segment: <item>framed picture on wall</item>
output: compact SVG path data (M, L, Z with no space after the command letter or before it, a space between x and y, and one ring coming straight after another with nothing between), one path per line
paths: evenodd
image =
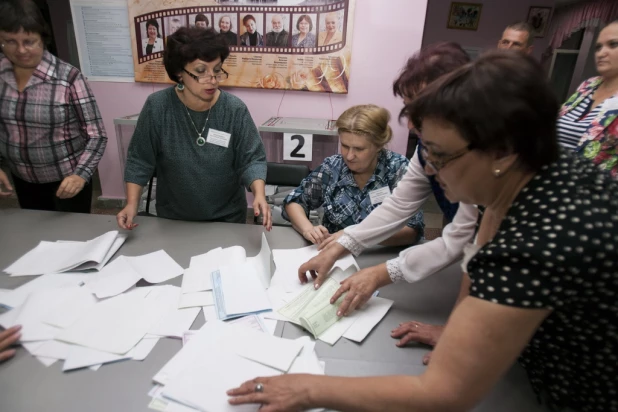
M448 19L447 28L452 29L470 30L477 31L481 15L482 3L470 3L452 2L451 5Z
M547 27L549 23L550 18L552 9L551 7L541 7L531 6L528 14L527 21L534 29L533 33L535 37L544 37L546 33Z

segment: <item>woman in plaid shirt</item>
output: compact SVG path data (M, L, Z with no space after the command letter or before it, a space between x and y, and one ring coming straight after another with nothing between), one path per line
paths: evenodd
M0 57L0 163L7 165L13 178L13 187L4 171L0 171L0 196L9 196L14 187L21 208L44 210L90 213L92 186L89 182L105 150L107 138L99 110L93 95L84 77L79 70L58 59L46 50L45 45L49 38L49 30L37 6L30 0L5 0L0 5L0 46L3 53Z

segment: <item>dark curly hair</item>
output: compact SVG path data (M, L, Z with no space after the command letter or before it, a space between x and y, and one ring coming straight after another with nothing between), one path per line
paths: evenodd
M176 83L179 79L179 75L187 64L198 59L203 61L210 62L220 57L222 64L230 53L229 48L223 36L215 32L212 28L206 29L195 27L181 27L173 34L167 38L167 46L164 52L163 61L166 71L170 79Z

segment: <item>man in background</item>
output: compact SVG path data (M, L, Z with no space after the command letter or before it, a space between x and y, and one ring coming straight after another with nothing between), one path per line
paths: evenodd
M505 49L518 50L530 55L533 50L533 44L534 39L532 34L534 30L530 24L525 22L517 22L506 27L501 38L498 43L498 49Z
M265 37L265 45L273 47L285 47L288 45L288 41L289 33L284 29L283 20L281 16L282 15L274 14L271 19L272 31L268 32Z

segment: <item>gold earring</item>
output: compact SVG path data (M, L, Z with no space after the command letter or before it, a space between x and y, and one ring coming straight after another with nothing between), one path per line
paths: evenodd
M493 173L495 177L499 177L501 172L501 170L499 169L495 169Z

